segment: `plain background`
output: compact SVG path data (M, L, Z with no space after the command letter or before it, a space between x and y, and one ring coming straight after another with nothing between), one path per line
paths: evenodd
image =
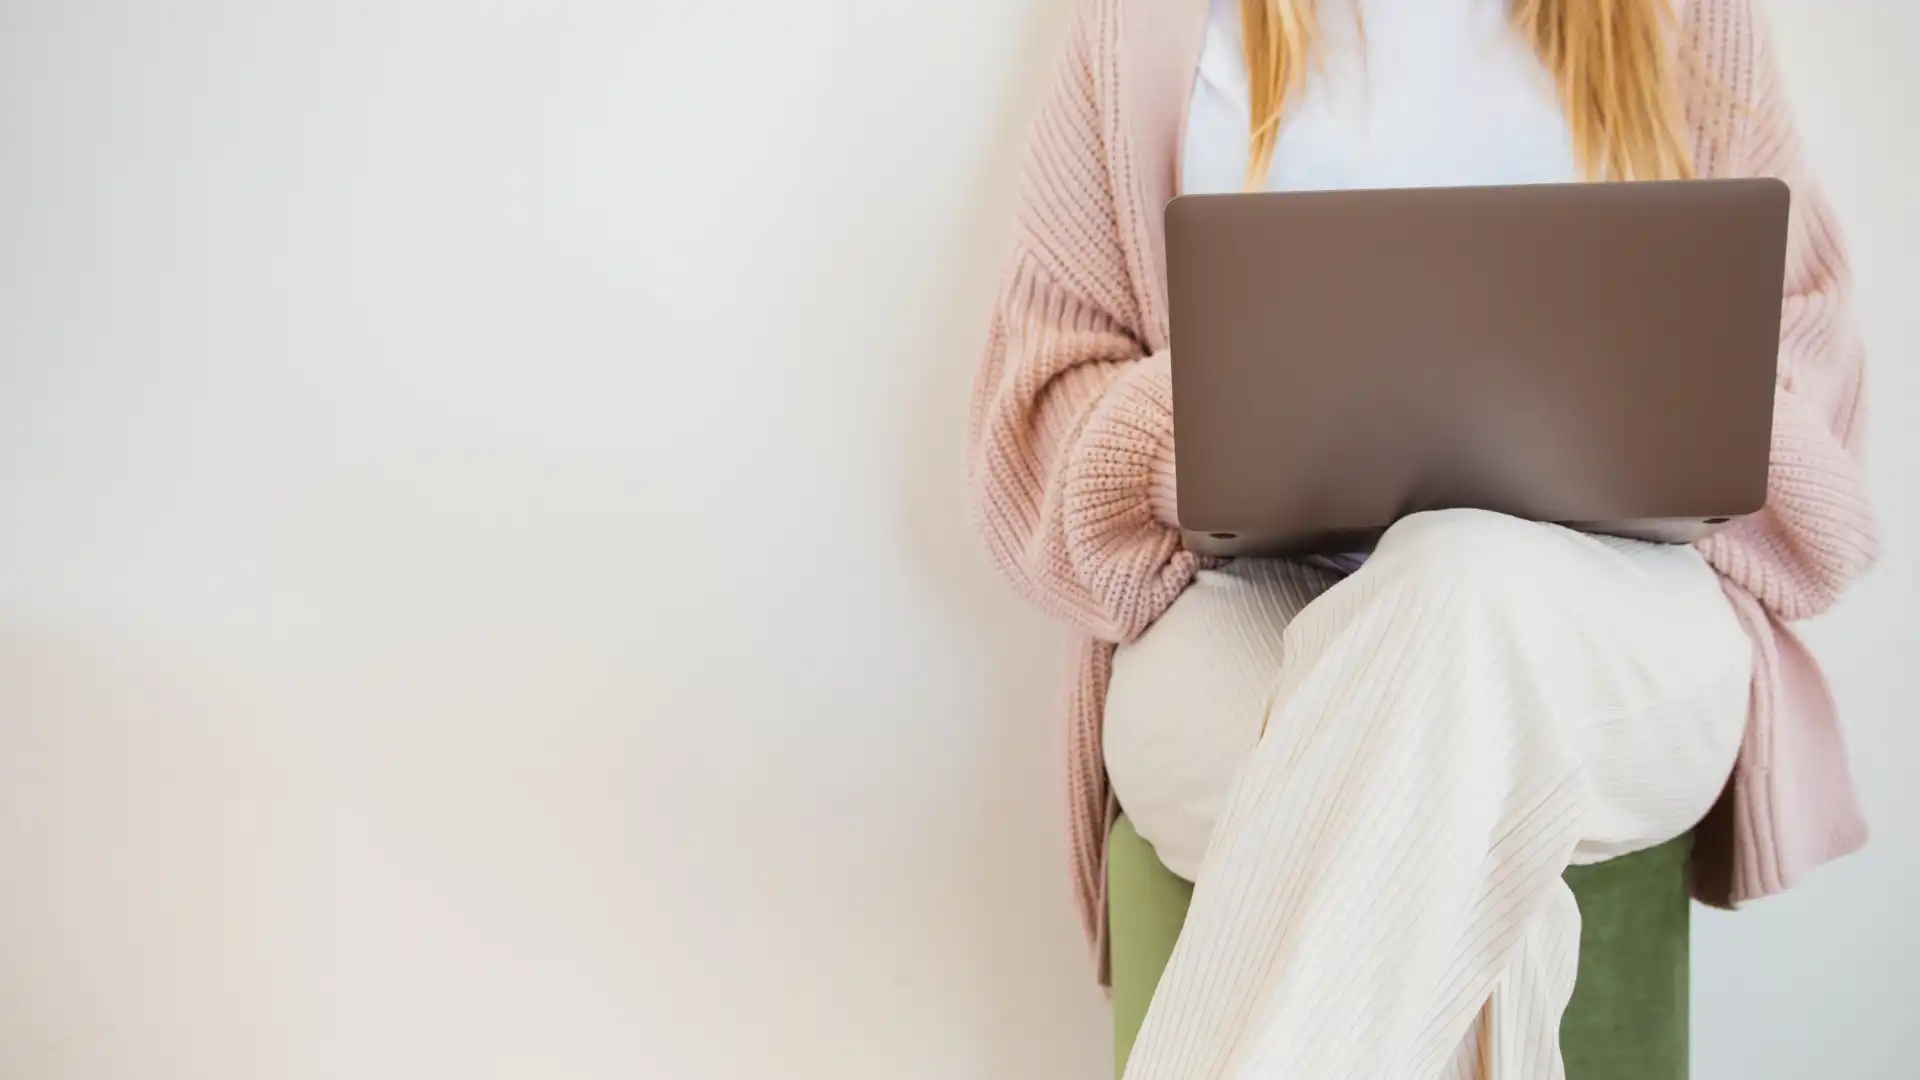
M1004 243L1019 148L1063 25L1064 0L600 2L10 0L0 8L0 1075L12 1080L504 1077L1096 1078L1106 1074L1108 1028L1069 906L1056 775L1057 632L1009 597L975 544L962 498L963 407ZM1873 446L1889 548L1872 580L1814 632L1847 714L1876 844L1784 899L1696 922L1697 1075L1911 1077L1920 981L1915 477L1920 474L1920 224L1911 194L1920 165L1920 18L1907 0L1771 0L1789 75L1819 167L1853 237L1878 410Z

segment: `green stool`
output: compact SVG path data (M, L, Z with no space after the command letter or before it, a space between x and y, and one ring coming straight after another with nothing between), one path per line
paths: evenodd
M1583 914L1577 986L1562 1022L1561 1044L1568 1080L1685 1080L1688 1073L1690 900L1685 878L1692 837L1685 836L1661 846L1596 865L1570 868L1565 875ZM1115 824L1107 849L1109 922L1116 1074L1120 1076L1185 918L1193 886L1165 868L1123 815Z

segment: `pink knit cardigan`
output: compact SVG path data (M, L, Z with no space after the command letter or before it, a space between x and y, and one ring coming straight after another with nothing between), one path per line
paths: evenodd
M1176 190L1177 154L1209 0L1077 0L1066 56L1035 125L1023 173L1013 251L976 381L969 426L969 469L978 520L993 557L1027 598L1075 628L1081 639L1066 718L1072 864L1081 912L1105 981L1104 848L1115 810L1100 751L1103 705L1114 644L1134 639L1167 608L1206 561L1184 549L1176 525L1168 328L1161 210ZM1702 900L1726 906L1786 889L1815 866L1857 849L1866 839L1831 698L1815 660L1785 623L1826 610L1875 557L1878 543L1859 458L1862 431L1861 352L1847 308L1848 275L1841 240L1827 206L1806 171L1755 0L1691 0L1684 5L1677 42L1696 167L1704 176L1780 176L1794 190L1767 509L1701 543L1755 646L1756 663L1749 721L1738 765L1719 806L1700 829L1693 890Z

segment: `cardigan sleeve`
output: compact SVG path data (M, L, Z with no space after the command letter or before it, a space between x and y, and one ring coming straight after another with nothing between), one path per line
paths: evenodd
M1724 84L1740 88L1744 106L1735 110L1730 165L1743 174L1782 178L1792 191L1768 498L1763 511L1700 542L1700 550L1717 570L1783 619L1800 619L1818 614L1834 604L1846 585L1869 567L1878 554L1878 534L1863 472L1864 406L1862 387L1863 352L1850 309L1850 277L1844 242L1831 210L1809 172L1783 92L1766 27L1753 0L1738 0L1715 29L1734 38L1720 54L1727 57Z
M1134 263L1115 203L1117 147L1112 144L1115 71L1100 30L1111 4L1080 3L1057 78L1033 128L1021 180L1013 250L976 378L969 427L968 468L978 522L997 565L1031 601L1095 637L1114 642L1132 639L1159 616L1190 579L1198 560L1181 545L1175 518L1171 367L1165 351L1149 353L1142 343Z

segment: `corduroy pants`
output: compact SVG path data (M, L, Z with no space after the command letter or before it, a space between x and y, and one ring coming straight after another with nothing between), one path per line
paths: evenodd
M1558 1028L1576 974L1580 915L1560 875L1570 863L1598 861L1661 843L1691 828L1713 804L1731 770L1745 726L1752 652L1711 570L1691 548L1597 537L1475 510L1414 514L1389 530L1370 559L1351 577L1298 561L1244 560L1202 575L1146 634L1117 652L1105 720L1107 765L1123 808L1170 869L1196 882L1192 908L1127 1066L1126 1080L1559 1079Z

